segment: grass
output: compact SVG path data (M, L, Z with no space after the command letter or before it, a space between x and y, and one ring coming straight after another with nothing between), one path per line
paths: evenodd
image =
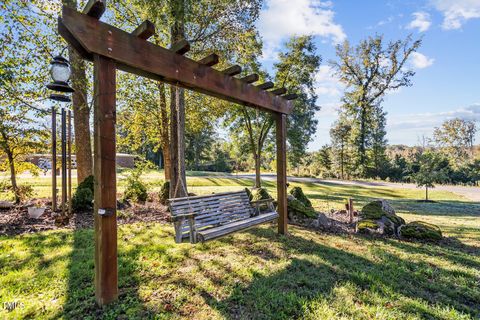
M174 244L172 226L167 224L134 224L119 226L119 278L120 296L118 301L102 310L95 307L93 280L93 229L49 231L12 237L0 237L0 303L17 301L21 306L10 312L1 309L0 318L13 319L25 318L110 319L224 319L295 319L479 319L480 312L480 206L452 193L433 190L432 197L437 203L423 203L414 201L423 195L422 190L411 190L346 186L333 184L294 184L302 187L317 209L341 208L346 197L353 196L357 208L373 198L387 198L406 221L422 220L439 225L449 239L438 244L425 244L354 236L319 233L290 226L290 236L279 236L270 224L200 245ZM239 189L252 184L251 179L188 177L189 191L201 194ZM161 177L148 176L147 182L154 186ZM266 181L265 185L272 193L276 184Z

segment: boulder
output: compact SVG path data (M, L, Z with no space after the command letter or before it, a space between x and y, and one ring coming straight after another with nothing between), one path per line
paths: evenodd
M442 233L440 228L436 225L421 221L414 221L400 227L399 232L400 237L408 239L417 240L427 240L434 241L442 239Z
M398 234L399 227L405 224L404 219L396 215L392 206L386 200L377 200L369 203L363 207L359 215L359 220L356 227L357 232L372 234L372 233L392 236L397 236Z
M301 188L302 187L295 187L290 190L290 194L295 197L295 198L301 202L307 207L312 207L312 203L311 202L306 196Z

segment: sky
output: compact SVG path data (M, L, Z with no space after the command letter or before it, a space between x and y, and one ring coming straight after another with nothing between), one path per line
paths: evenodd
M388 94L382 105L387 114L387 137L389 144L418 145L423 137L431 137L434 128L440 125L445 120L457 117L480 121L480 0L364 0L360 1L346 0L321 1L315 0L267 0L263 8L257 25L264 44L264 51L261 62L269 70L277 60L278 52L283 51L285 40L294 35L310 34L314 36L318 54L322 56L322 64L315 78L318 97L317 104L322 108L316 115L318 122L317 132L309 146L309 151L318 150L321 146L330 142L329 130L333 122L337 119L340 100L345 88L333 73L328 62L336 59L335 45L347 40L355 46L360 41L376 34L383 34L386 40L394 40L403 39L410 34L415 38L423 38L423 44L412 57L407 65L417 73L413 78L413 85ZM477 134L477 144L480 140L480 134Z

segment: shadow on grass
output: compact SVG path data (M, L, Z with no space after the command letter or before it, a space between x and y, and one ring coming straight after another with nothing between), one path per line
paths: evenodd
M245 287L237 287L227 299L219 301L207 294L203 294L207 303L221 312L228 319L285 319L304 318L308 313L315 314L320 310L315 310L315 300L336 300L335 293L338 288L344 286L351 289L358 305L375 309L375 304L390 303L396 311L402 312L403 316L417 314L422 318L439 318L443 310L452 308L458 313L464 313L474 317L480 316L480 296L475 287L478 280L473 274L457 270L444 269L426 262L405 260L387 251L376 248L375 262L355 254L319 244L297 236L278 237L272 229L257 229L250 232L259 237L263 237L273 242L279 242L284 251L293 256L287 267L276 273L266 276L258 272ZM425 250L397 242L399 248L410 253L435 254L435 250ZM480 267L478 261L460 259L452 253L448 258L461 265L465 264L475 267ZM452 285L450 279L462 277L464 282L462 286ZM344 310L346 316L355 317L355 310Z

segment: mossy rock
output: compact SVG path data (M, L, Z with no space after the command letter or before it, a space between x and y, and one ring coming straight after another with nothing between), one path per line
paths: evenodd
M373 201L364 206L361 211L361 217L367 219L380 219L385 213L383 209L381 201Z
M373 219L366 219L359 221L357 224L357 231L360 232L368 232L370 228L372 230L376 230L381 226Z
M407 224L401 227L399 232L401 237L409 239L423 240L427 240L434 241L442 239L442 233L440 228L436 225L421 221L415 221Z
M302 218L309 218L316 219L318 215L315 211L313 207L309 207L305 206L302 202L297 199L289 199L288 202L288 209L289 215L298 216Z
M267 199L272 199L272 198L269 194L265 188L256 188L251 191L251 195L252 195L251 201L255 201Z
M401 217L396 215L390 214L386 214L385 217L386 217L395 224L396 227L398 227L405 224L406 223L405 220Z
M312 207L312 203L311 202L306 196L301 188L302 187L295 187L290 190L290 194L294 196L295 198L301 202L307 207Z

